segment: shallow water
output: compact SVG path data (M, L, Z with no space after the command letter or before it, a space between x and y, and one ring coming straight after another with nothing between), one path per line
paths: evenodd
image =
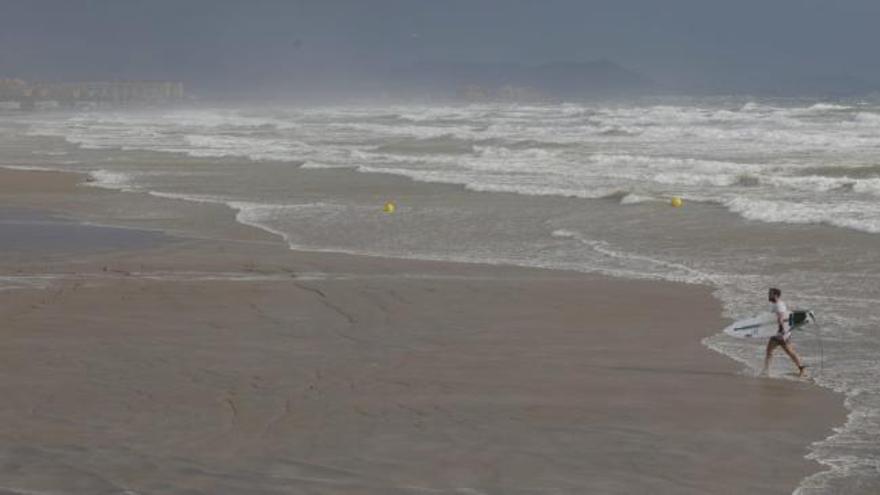
M1 127L6 165L91 172L97 186L151 193L161 197L228 204L238 212L238 221L281 235L292 247L389 256L505 263L601 272L624 277L664 279L713 285L730 318L764 312L766 287L780 286L789 305L815 309L820 323L794 337L818 384L846 393L850 419L833 436L812 446L810 455L829 469L803 481L800 493L876 493L880 487L880 322L873 309L880 300L880 106L876 102L706 99L635 105L589 105L261 109L222 109L21 116ZM705 344L755 369L761 364L761 345L716 335ZM416 189L377 175L360 177L342 169L400 175L419 181L458 184L483 195L457 188ZM399 203L395 215L382 214L381 205L391 198ZM790 366L780 355L772 374L784 377ZM668 207L672 195L684 197L685 208ZM128 216L150 217L151 212L131 211Z
M80 253L88 253L121 249L149 248L168 241L168 237L159 232L85 224L36 212L21 210L0 209L0 251L8 254L25 253L42 255Z

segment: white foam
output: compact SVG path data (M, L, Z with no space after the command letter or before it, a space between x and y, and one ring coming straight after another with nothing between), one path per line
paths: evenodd
M880 113L870 112L859 112L854 116L854 120L858 123L869 126L880 126Z
M31 276L0 276L0 291L13 290L38 290L47 288L51 286L53 282L60 277L52 275L33 275Z
M818 111L820 112L829 111L851 110L853 107L845 105L836 104L828 103L817 103L808 107L807 110L812 111Z
M865 193L875 195L880 195L880 178L873 178L869 179L859 179L854 181L853 187L853 191L861 193Z
M84 147L155 150L182 153L197 157L240 157L256 161L290 161L302 163L303 168L355 168L359 171L399 174L418 180L460 184L473 190L596 198L621 190L641 190L644 197L686 194L697 199L719 201L750 219L800 223L817 222L874 232L877 217L834 207L834 218L819 215L762 213L737 202L740 194L764 201L769 190L784 190L782 200L798 203L796 192L878 194L878 181L871 178L801 177L795 172L803 164L755 160L753 155L810 151L878 149L880 134L851 124L873 122L879 114L864 106L856 107L827 102L785 107L749 101L740 107L713 108L690 105L620 106L563 105L557 106L478 105L462 107L399 106L382 108L280 109L248 113L230 110L89 114L58 121L35 122L33 132L59 135ZM706 156L675 156L680 150L698 151L705 148ZM117 188L124 180L109 178L98 184ZM716 159L718 153L731 155L731 159ZM846 200L841 198L828 198L830 204ZM754 182L743 183L743 176L752 177ZM746 194L741 190L744 185L754 189ZM621 150L621 143L637 143ZM623 205L636 199L623 197Z
M227 204L226 200L220 197L216 196L193 194L175 193L156 191L148 191L148 194L157 197L161 198L185 201L199 203L222 204Z
M732 211L741 215L746 219L772 223L813 224L822 224L853 229L869 233L880 233L880 212L877 205L858 203L844 203L830 204L795 202L780 200L764 200L749 198L737 197L725 201L724 204ZM874 211L864 211L872 207Z
M89 172L92 181L84 183L89 186L117 190L131 192L139 190L134 185L134 175L131 173L127 173L111 170L102 169Z
M49 151L35 150L31 153L35 155L46 156L64 156L69 154L69 152L65 151Z
M263 230L279 237L289 246L291 245L291 239L290 234L282 230L273 227L268 223L279 211L289 208L295 208L304 205L272 205L260 203L240 202L229 202L228 205L236 211L236 221L242 224L257 228Z
M55 172L64 171L63 169L59 168L48 167L42 166L35 166L13 165L6 165L0 164L0 168L12 170L25 171Z
M842 177L827 177L815 176L768 176L756 177L760 183L770 185L774 187L789 189L795 189L810 192L827 192L845 188L851 188L854 190L857 184L864 181Z
M638 278L644 278L648 275L652 278L696 284L718 283L718 275L708 273L692 268L680 263L675 263L648 256L611 248L607 242L588 238L578 232L566 229L559 229L552 232L552 236L573 239L608 258L623 261L624 265L643 269L635 273L643 274Z
M182 137L186 143L187 148L170 148L171 151L180 151L194 157L241 157L256 161L296 161L312 152L312 147L305 143L291 140L284 140L261 138L204 135L196 134L188 134Z
M632 193L628 193L620 198L620 204L625 205L638 204L650 202L658 201L658 199L653 197L647 196Z

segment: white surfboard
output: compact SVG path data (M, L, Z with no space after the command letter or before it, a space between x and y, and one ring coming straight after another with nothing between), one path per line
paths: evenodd
M762 315L737 321L725 328L724 333L730 336L740 338L769 338L776 334L778 330L778 326L775 314L768 312ZM789 324L792 330L797 329L808 323L815 321L814 312L807 310L797 310L791 312L789 319Z

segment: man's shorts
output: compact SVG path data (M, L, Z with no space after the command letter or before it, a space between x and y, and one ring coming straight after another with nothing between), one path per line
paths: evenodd
M789 343L791 336L791 332L786 332L783 334L777 334L771 337L770 336L770 341L775 343L779 345L785 345Z

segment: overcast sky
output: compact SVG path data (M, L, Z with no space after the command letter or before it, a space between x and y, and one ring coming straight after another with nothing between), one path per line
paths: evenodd
M865 0L407 0L0 0L0 74L45 79L169 78L201 83L284 80L310 74L315 78L357 74L420 61L512 62L534 64L557 61L588 61L605 57L668 85L737 84L759 81L773 82L801 78L859 78L880 82L880 0Z

